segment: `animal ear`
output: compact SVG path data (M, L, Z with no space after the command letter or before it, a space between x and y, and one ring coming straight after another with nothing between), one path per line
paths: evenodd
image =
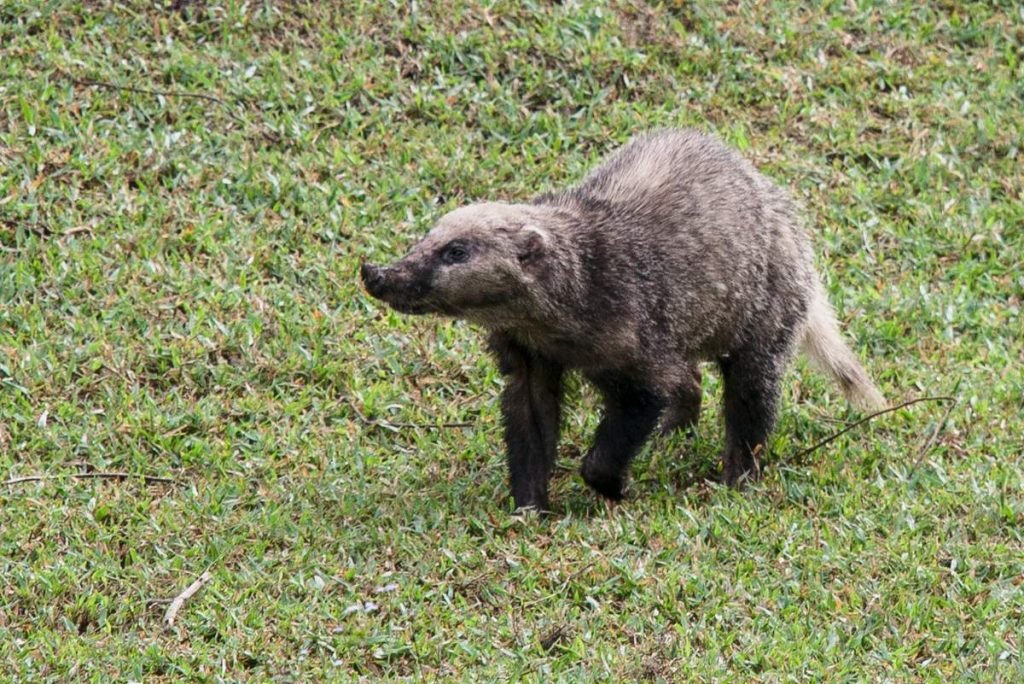
M518 238L518 258L521 263L529 262L541 256L546 250L548 239L547 233L537 226L530 224L526 224L521 228Z

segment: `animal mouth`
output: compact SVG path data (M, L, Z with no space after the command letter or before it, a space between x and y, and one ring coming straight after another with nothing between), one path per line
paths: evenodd
M411 296L407 293L396 291L371 292L369 293L378 300L383 302L399 313L417 315L429 313L435 309L426 301L420 297Z
M432 309L425 303L421 301L394 301L382 300L387 302L393 309L403 314L420 315L430 313Z

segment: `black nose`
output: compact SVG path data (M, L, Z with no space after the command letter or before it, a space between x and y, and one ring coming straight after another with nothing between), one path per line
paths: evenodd
M382 268L369 263L363 263L361 266L361 278L366 287L372 291L379 285L383 279Z

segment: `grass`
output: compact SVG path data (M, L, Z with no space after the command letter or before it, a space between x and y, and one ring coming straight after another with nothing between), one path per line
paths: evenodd
M0 478L46 475L49 479L0 486L0 673L12 681L325 681L452 678L465 681L820 680L1020 681L1024 676L1024 474L1021 437L1022 395L1024 16L1018 3L671 3L386 3L128 3L7 0L0 7ZM575 387L549 517L510 516L497 409L501 381L470 325L389 313L363 295L354 276L360 259L394 259L444 211L475 198L521 199L573 181L635 130L672 125L715 130L795 193L808 208L828 288L851 337L889 398L954 393L957 405L918 404L850 432L797 465L785 459L856 417L822 378L800 364L787 378L784 410L765 481L740 493L705 482L720 444L716 378L708 374L706 411L696 439L656 440L636 463L629 502L611 511L586 490L574 469L599 415L591 390ZM213 578L165 628L167 602L208 568ZM127 479L73 479L77 472L131 472Z

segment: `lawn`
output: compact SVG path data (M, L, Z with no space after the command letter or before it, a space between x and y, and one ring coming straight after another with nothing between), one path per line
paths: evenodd
M1017 2L670 3L612 2L133 2L4 0L0 5L0 518L0 674L5 681L329 681L449 678L466 681L1024 681L1024 321L1024 149L1024 11ZM573 182L634 132L658 126L691 126L717 133L793 192L807 209L820 266L848 337L892 403L929 395L951 395L956 403L922 402L879 417L799 459L798 453L859 417L824 378L801 362L787 376L783 410L764 481L738 492L712 482L721 437L718 378L706 373L706 409L695 437L658 438L638 457L628 499L612 509L585 488L576 469L600 414L592 389L573 383L549 516L511 514L497 405L502 382L477 330L461 322L396 315L366 297L356 279L359 261L395 259L446 210L475 199L519 200ZM165 624L171 600L208 570L210 580Z

